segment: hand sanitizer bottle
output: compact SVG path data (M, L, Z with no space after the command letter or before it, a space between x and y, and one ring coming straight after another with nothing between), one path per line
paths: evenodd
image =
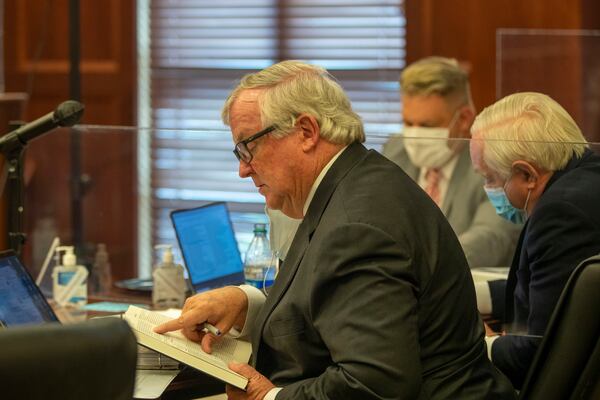
M53 298L60 306L81 306L87 304L87 286L88 270L83 266L77 264L73 246L60 246L56 248L57 253L61 251L65 251L62 261L62 265L56 266L53 270Z
M169 308L182 308L186 298L187 285L184 276L183 268L180 264L175 264L173 260L172 245L161 245L156 245L154 249L165 249L162 257L162 261L155 266L153 273L153 286L152 299L154 308L160 309Z

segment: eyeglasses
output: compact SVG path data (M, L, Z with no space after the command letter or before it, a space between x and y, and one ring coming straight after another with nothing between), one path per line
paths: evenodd
M233 152L239 161L244 161L245 163L249 163L252 160L253 156L249 149L248 150L247 144L275 130L277 128L273 125L264 129L237 143L236 144Z

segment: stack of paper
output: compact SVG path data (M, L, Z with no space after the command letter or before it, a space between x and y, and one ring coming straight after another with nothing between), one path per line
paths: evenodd
M143 346L138 345L137 369L142 369L149 370L147 369L156 370L163 369L176 370L180 369L180 363L177 361L162 354L155 351L149 349Z

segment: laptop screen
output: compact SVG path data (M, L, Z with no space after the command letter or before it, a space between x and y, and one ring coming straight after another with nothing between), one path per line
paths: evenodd
M13 252L4 252L0 254L0 326L6 326L10 327L18 325L33 324L37 324L45 322L57 322L58 320L48 303L28 272Z
M219 202L192 209L175 210L170 214L182 254L192 286L196 292L205 289L218 287L233 284L239 284L243 282L243 265L226 204Z

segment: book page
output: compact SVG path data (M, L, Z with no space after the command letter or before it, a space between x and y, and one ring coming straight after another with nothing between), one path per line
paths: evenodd
M150 311L133 306L131 306L125 314L124 318L128 321L132 328L144 334L196 357L212 363L222 368L227 369L227 364L232 361L245 363L249 360L251 349L249 342L239 341L227 336L213 344L211 354L204 352L201 348L200 344L192 341L184 337L180 331L171 332L164 334L158 334L153 332L153 328L172 319L159 313Z

